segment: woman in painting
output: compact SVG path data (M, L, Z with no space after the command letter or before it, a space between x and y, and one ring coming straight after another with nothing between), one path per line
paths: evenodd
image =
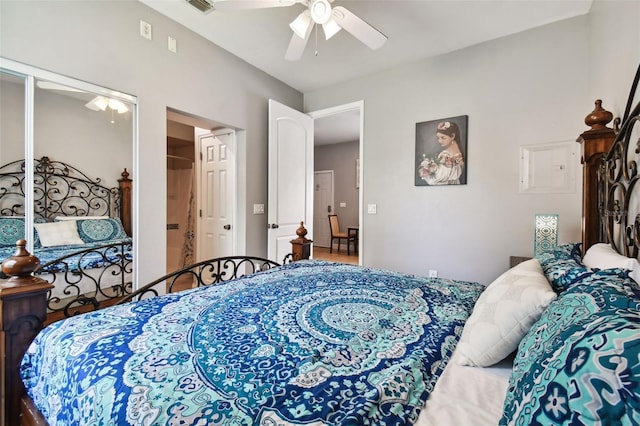
M439 185L460 184L460 177L462 174L464 166L464 159L460 147L460 132L457 124L449 121L438 122L436 133L438 142L442 150L439 153L434 159L423 156L423 159L418 168L419 176L430 185Z

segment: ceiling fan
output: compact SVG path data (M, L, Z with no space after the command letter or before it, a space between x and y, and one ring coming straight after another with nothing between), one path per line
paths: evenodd
M213 5L214 10L224 11L279 7L287 7L299 3L307 7L290 25L294 33L291 39L285 56L286 60L294 61L300 59L315 25L322 25L326 39L329 39L342 29L348 32L370 48L377 49L383 46L387 39L385 35L350 11L340 6L332 7L331 3L335 0L214 0Z

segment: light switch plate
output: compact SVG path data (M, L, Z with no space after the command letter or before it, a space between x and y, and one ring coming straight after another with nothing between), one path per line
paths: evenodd
M171 36L168 36L167 43L167 47L170 52L177 53L177 42L175 38Z
M253 213L256 214L264 214L264 204L254 204L253 207Z
M377 204L368 204L367 209L367 213L370 214L377 214Z

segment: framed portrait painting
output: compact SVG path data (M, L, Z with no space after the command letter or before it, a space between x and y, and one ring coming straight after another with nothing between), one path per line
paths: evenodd
M415 186L454 185L467 184L467 142L468 116L464 115L416 123L415 144Z

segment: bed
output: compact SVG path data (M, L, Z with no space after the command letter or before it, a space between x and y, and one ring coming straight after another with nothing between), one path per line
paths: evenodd
M119 175L118 187L108 187L102 184L102 179L89 177L86 173L67 163L44 156L34 161L34 252L42 264L36 273L55 285L49 298L48 311L59 314L50 318L68 317L81 310L89 308L96 309L101 303L130 293L132 269L131 210L131 180L126 169ZM4 259L14 253L16 240L25 236L25 163L23 159L0 166L0 258Z
M591 128L580 135L584 171L583 242L558 245L508 270L485 288L477 283L414 276L371 268L309 260L248 271L245 276L156 297L135 294L116 306L59 321L39 332L37 318L24 341L26 352L19 363L26 396L19 395L24 424L113 424L420 425L640 424L640 264L640 203L636 189L640 115L640 103L632 107L637 77L619 131L606 127L611 118L599 105L585 120ZM176 278L171 274L144 288L145 292ZM21 278L34 287L29 293L36 300L37 286L23 270Z

